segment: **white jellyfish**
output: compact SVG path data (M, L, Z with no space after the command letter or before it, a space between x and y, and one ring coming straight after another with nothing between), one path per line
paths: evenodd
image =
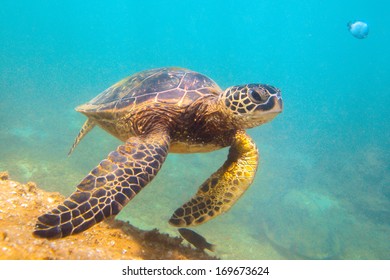
M366 22L360 21L352 21L347 24L347 25L350 32L353 36L359 39L363 39L367 37L369 30L368 25Z

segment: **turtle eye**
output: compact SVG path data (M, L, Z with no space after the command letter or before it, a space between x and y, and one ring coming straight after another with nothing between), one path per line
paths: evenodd
M262 101L262 99L260 94L256 91L252 89L249 92L249 96L251 100L257 103L263 102Z

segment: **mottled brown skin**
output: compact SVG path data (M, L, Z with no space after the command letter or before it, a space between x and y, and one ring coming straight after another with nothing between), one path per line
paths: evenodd
M80 182L75 192L60 205L48 213L39 217L34 234L40 237L62 237L83 231L106 218L116 214L144 187L156 176L169 152L182 153L207 152L230 146L228 158L224 164L201 185L195 196L176 210L169 221L172 226L184 227L201 224L229 210L242 195L253 181L258 166L258 154L256 146L252 139L243 130L272 120L282 109L281 92L272 86L257 84L231 87L223 92L212 80L201 74L182 68L161 68L138 73L119 82L76 110L88 116L69 153L71 153L82 138L96 125L125 142L112 152Z

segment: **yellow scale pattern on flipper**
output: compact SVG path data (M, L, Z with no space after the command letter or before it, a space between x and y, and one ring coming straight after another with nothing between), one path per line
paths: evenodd
M152 134L145 137L132 137L123 145L121 145L114 151L85 177L77 187L77 190L59 206L50 212L39 217L34 234L40 237L58 238L81 232L85 230L104 219L116 214L144 187L152 180L160 169L168 153L170 140L169 136L161 131L156 134Z
M257 148L253 140L243 131L239 131L235 134L231 149L230 147L228 158L222 167L208 178L200 187L196 195L187 202L181 207L176 210L169 221L169 224L180 227L191 226L201 224L229 210L248 188L253 181L257 169L259 158Z

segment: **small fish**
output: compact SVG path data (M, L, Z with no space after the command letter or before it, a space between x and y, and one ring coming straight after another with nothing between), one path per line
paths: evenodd
M183 228L179 228L178 230L182 237L197 248L198 249L204 251L202 250L207 249L213 252L215 248L215 245L208 243L204 237L193 231L189 229Z
M353 36L359 39L363 39L367 37L369 30L368 25L366 22L360 21L356 21L352 22L349 22L347 25L350 32Z

